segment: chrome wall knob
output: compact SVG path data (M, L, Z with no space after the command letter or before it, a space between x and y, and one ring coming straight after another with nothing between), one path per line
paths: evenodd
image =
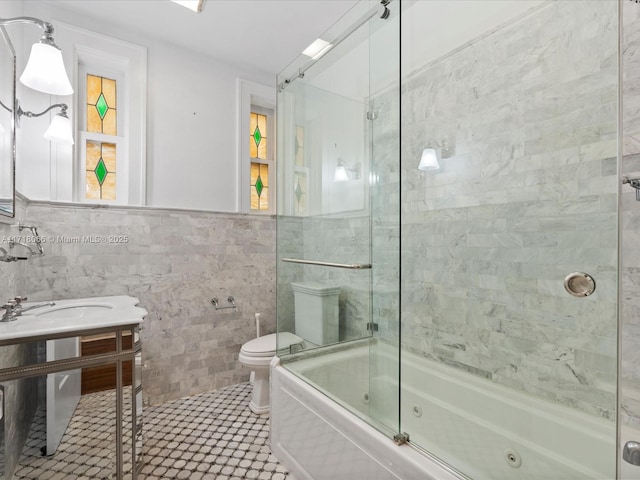
M640 443L633 441L629 441L624 445L623 452L623 459L627 462L636 466L640 466Z
M573 296L580 297L585 297L590 295L595 291L596 285L594 278L587 273L579 272L573 272L565 277L564 283L564 287L567 292Z

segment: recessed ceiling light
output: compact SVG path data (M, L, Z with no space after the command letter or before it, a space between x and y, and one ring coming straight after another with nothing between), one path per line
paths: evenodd
M318 38L307 47L302 53L307 56L311 57L313 59L317 59L329 50L332 44L320 38Z
M201 12L203 8L205 0L170 0L173 2L180 5L185 7L195 12Z

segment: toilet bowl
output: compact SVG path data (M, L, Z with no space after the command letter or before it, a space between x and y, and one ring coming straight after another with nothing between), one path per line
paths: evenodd
M261 414L268 413L270 408L270 391L269 387L270 371L270 363L272 359L276 354L276 346L277 334L274 333L253 339L243 345L238 357L241 364L251 369L254 375L252 397L249 406L254 413ZM303 339L289 332L282 332L279 334L278 351L286 351L288 354L290 346L302 343Z

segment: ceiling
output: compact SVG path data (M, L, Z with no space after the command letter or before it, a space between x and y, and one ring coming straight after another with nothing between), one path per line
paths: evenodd
M105 25L114 25L147 36L161 39L239 67L256 69L271 74L279 73L305 48L334 23L355 4L358 0L206 0L203 11L198 14L167 0L42 0L55 8L60 8L93 18Z

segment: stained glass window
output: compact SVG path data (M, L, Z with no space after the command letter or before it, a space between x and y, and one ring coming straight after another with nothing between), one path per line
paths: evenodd
M268 158L267 129L267 116L259 113L252 112L250 115L250 154L251 158L257 158L265 160Z
M117 135L117 113L116 90L116 80L110 79L104 77L88 74L86 82L87 100L86 98L87 118L87 132L101 133L109 135Z
M85 140L85 176L86 198L96 200L116 200L116 160L117 146L114 138L112 142L98 140L94 138ZM116 80L92 74L86 74L86 132L112 136L117 136L117 91Z
M110 143L86 140L86 198L100 200L116 200L116 144Z
M269 210L269 165L261 163L251 162L251 210Z
M268 143L268 136L270 118L268 112L259 113L261 110L256 107L257 111L251 111L249 121L249 154L251 158L250 165L250 210L268 211L271 206L269 200L269 168L272 162L272 156L271 147Z
M295 143L295 164L299 166L304 166L304 127L299 125L296 126Z
M295 200L294 207L294 213L297 215L307 215L308 197L307 193L308 185L308 172L303 169L300 169L295 172L295 180L293 192Z

